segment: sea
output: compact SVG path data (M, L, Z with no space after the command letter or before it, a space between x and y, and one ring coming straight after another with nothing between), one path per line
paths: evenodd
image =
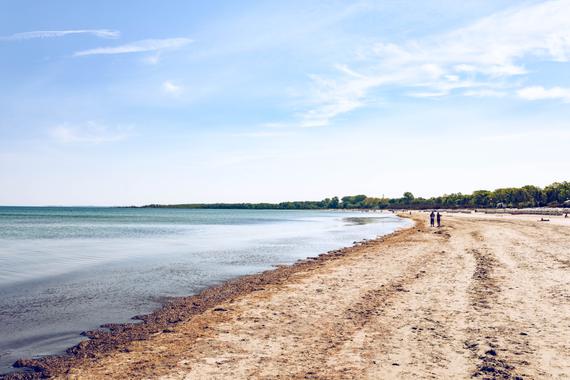
M349 211L263 210L222 210L138 208L57 207L0 207L0 373L11 371L13 362L21 357L32 358L59 353L85 339L80 332L94 329L105 323L128 323L133 316L151 312L172 297L190 295L235 277L267 270L277 265L293 263L298 260L350 245L356 241L375 238L407 226L411 223L390 213Z

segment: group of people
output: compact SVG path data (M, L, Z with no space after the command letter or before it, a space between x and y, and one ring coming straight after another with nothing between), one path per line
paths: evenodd
M435 226L436 219L437 221L437 227L441 227L441 215L438 210L437 214L436 215L435 211L432 211L430 215L430 226L433 227Z

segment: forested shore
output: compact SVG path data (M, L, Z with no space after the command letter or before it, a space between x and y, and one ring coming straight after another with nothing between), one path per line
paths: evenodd
M429 198L416 197L410 192L405 192L401 198L387 198L369 197L363 194L350 196L326 198L319 201L289 201L277 203L205 203L164 205L160 204L151 204L142 207L147 208L168 208L201 209L279 209L287 210L298 209L417 209L446 208L450 209L459 208L520 208L545 207L570 207L570 182L556 182L543 188L531 185L515 188L501 188L493 190L477 190L470 194L455 193Z

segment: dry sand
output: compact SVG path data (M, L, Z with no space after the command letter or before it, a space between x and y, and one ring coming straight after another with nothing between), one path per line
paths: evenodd
M444 215L444 227L437 229L424 226L425 214L415 213L417 226L376 242L353 248L340 258L319 263L295 273L282 282L258 288L176 324L171 329L129 344L120 350L98 355L77 365L60 377L93 379L136 378L190 379L277 379L306 378L339 379L362 378L374 379L417 378L457 379L484 378L517 379L570 378L570 226L538 221L534 218L458 215Z

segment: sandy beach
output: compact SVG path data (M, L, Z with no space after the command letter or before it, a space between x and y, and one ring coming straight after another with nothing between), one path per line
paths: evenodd
M78 379L103 380L475 379L570 379L570 44L570 0L380 1L19 1L2 1L0 28L0 380Z
M196 379L297 378L347 379L440 378L466 379L474 377L507 379L570 378L570 223L561 218L547 222L538 222L536 217L444 214L444 226L440 229L425 227L425 213L413 213L416 226L382 238L259 275L247 276L201 295L181 300L170 309L151 316L135 330L117 328L115 340L93 334L94 340L76 349L72 357L64 360L21 363L39 366L45 375L61 378L105 379L126 378Z

